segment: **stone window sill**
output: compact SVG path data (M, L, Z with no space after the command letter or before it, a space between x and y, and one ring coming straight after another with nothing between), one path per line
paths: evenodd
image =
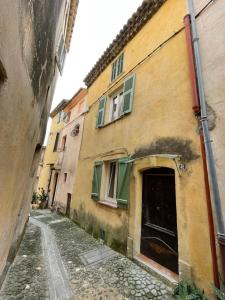
M115 203L110 202L106 200L102 200L98 201L99 204L107 206L114 208L118 208L117 204Z

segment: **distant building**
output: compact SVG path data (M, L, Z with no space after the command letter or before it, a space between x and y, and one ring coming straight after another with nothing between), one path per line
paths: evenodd
M55 164L58 158L58 151L60 140L60 133L64 125L64 115L65 115L63 110L69 101L63 99L57 106L50 114L50 116L52 119L50 131L48 138L44 157L43 162L43 166L42 171L39 177L36 191L39 193L42 188L43 188L45 192L49 194L49 204L53 196L54 199L54 194L55 192L53 183L53 179L57 181L57 172L55 169Z
M87 92L86 89L80 89L75 95L69 102L64 109L65 116L64 117L64 126L60 132L58 148L58 158L54 166L55 169L58 174L58 177L56 189L55 196L50 199L49 205L53 206L57 211L70 217L70 211L71 199L73 194L74 183L76 174L78 177L77 170L77 164L79 156L82 139L83 128L84 120L84 115L87 111L86 102L86 96ZM74 192L76 192L75 188Z
M18 247L28 216L35 178L41 151L47 121L57 78L59 71L62 73L65 56L69 49L73 27L77 10L78 0L60 0L10 1L0 0L1 17L0 22L0 109L1 113L0 124L1 131L0 154L0 193L1 197L0 218L0 286Z
M44 146L42 146L41 151L40 157L40 161L38 167L36 175L36 178L34 186L34 191L38 190L37 189L38 182L41 175L42 169L43 171L43 166L45 151L46 147Z

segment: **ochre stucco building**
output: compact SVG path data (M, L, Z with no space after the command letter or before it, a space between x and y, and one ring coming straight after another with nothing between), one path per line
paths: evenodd
M68 101L63 99L57 106L50 114L50 116L52 119L51 125L44 156L42 170L39 178L37 187L36 192L40 193L41 189L44 189L45 193L49 193L49 204L51 203L54 192L54 186L53 181L57 179L57 173L54 166L58 158L58 154L57 150L58 150L60 132L64 126L63 120L64 116L63 108L67 105Z
M0 151L0 229L0 287L15 255L28 217L37 168L40 157L42 144L44 139L46 125L58 74L62 71L66 53L68 52L78 4L78 0L62 0L8 1L0 0L1 13L0 24L0 105L1 116L0 123L1 132Z
M145 1L120 32L112 43L106 50L85 79L88 88L87 101L89 110L85 117L81 147L71 206L71 217L89 232L105 241L108 245L122 252L143 265L147 264L150 270L168 281L192 279L210 295L213 281L212 263L207 212L205 187L198 124L192 110L192 96L186 40L183 19L187 12L186 1L174 0L160 1Z

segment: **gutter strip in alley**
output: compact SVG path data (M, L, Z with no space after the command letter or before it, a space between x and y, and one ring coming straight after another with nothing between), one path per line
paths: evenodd
M30 223L37 226L41 228L42 234L42 244L44 255L48 276L49 284L49 292L50 300L59 299L66 300L72 298L72 292L70 288L69 283L66 272L63 265L57 245L55 239L54 235L49 227L45 224L31 217L30 218Z

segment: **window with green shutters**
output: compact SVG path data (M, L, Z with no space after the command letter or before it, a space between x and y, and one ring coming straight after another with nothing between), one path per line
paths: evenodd
M118 119L132 111L134 93L135 81L135 74L132 74L132 75L125 79L125 80L121 85L116 91L113 95L113 92L107 99L105 95L104 97L100 98L97 119L96 124L96 128L99 128L105 125L104 120L105 122L105 109L107 104L108 108L107 111L109 111L109 113L108 120L106 120L106 124Z
M123 63L124 55L123 53L113 62L112 66L111 81L115 80L116 78L117 77L122 73L123 69Z
M129 198L130 182L131 166L132 164L129 157L125 157L118 160L110 161L104 163L104 167L106 171L106 179L102 181L105 185L102 191L102 193L105 187L105 195L102 194L102 199L100 199L101 183L103 162L99 161L95 163L94 168L92 186L92 191L91 196L93 200L97 201L101 200L101 203L108 204L115 207L126 208L128 205Z
M104 115L105 111L106 97L102 97L99 101L99 105L97 118L96 125L97 128L101 127L104 123Z
M99 201L100 197L101 180L102 174L102 166L103 162L99 161L97 162L95 162L93 175L92 186L92 191L91 196L93 200L98 201Z

